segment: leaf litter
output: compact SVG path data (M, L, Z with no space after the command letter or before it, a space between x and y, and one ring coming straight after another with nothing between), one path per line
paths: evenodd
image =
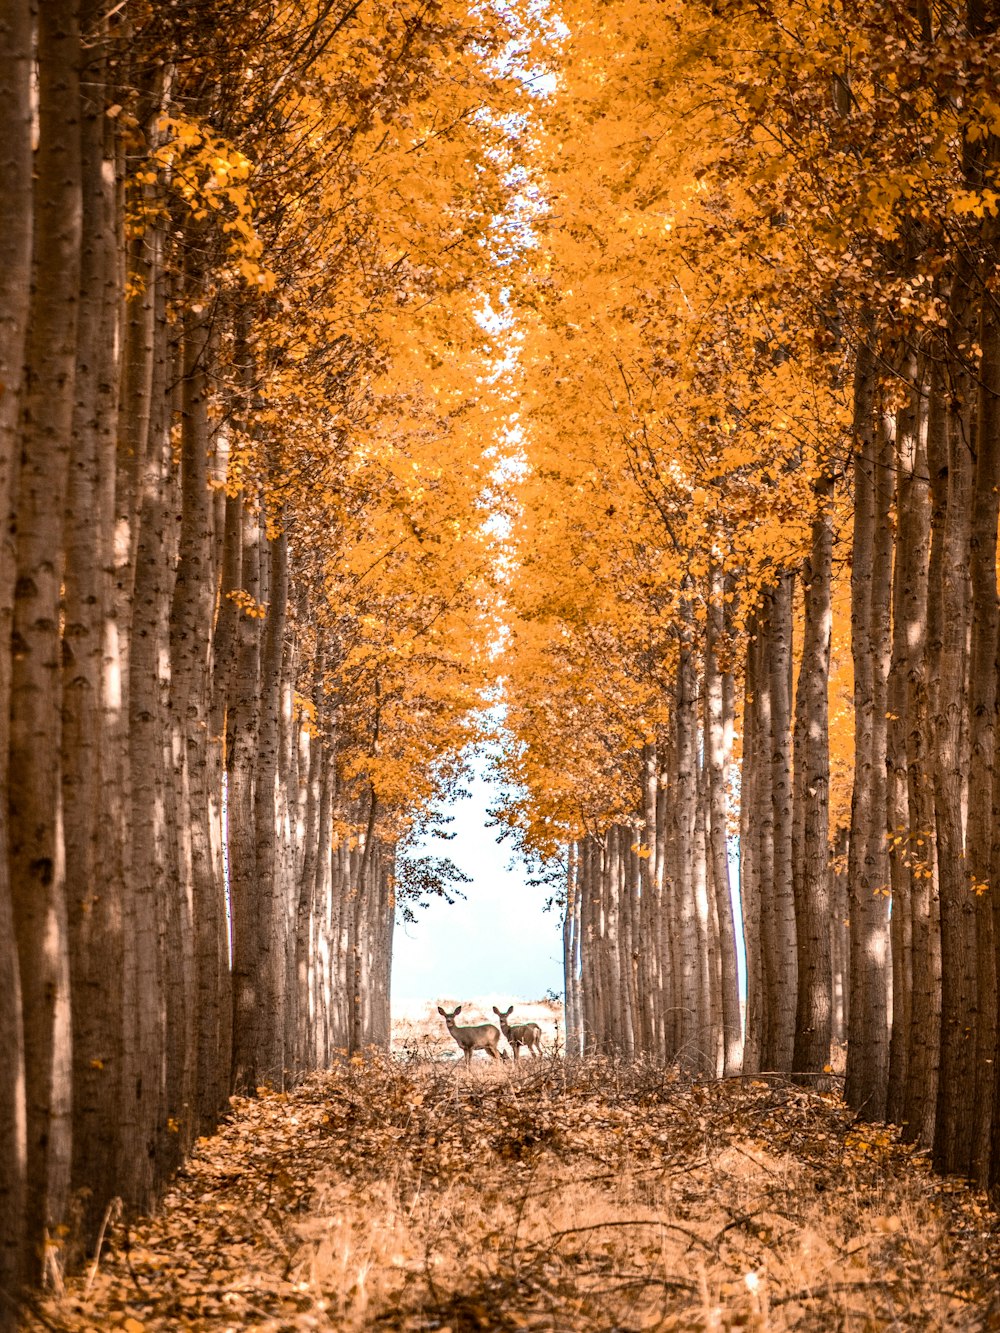
M456 1068L452 1062L379 1058L346 1061L288 1092L233 1100L231 1117L216 1136L200 1141L154 1217L131 1228L112 1218L99 1260L34 1304L24 1327L73 1333L260 1330L399 1330L409 1333L551 1330L555 1333L650 1333L654 1330L1000 1330L1000 1223L980 1191L933 1175L925 1158L884 1127L857 1124L840 1099L773 1079L695 1080L671 1069L590 1059Z

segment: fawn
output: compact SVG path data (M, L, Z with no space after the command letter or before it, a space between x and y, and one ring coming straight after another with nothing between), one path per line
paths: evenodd
M539 1025L533 1022L510 1025L508 1019L513 1010L512 1005L503 1013L494 1005L493 1010L498 1017L503 1034L512 1047L515 1060L519 1058L520 1046L526 1047L532 1054L541 1057L541 1048L540 1044L541 1032Z

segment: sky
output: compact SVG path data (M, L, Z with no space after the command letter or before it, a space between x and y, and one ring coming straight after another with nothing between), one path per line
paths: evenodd
M525 867L514 856L509 842L496 844L497 830L486 827L488 806L495 801L496 791L478 771L467 785L472 796L441 807L455 819L450 828L456 835L452 841L430 839L415 851L451 858L473 881L460 887L467 896L450 905L437 898L419 912L416 924L406 925L397 919L393 943L392 1000L394 1008L416 1000L450 998L459 1003L481 995L509 995L511 1002L540 999L548 990L563 991L559 912L542 910L549 891L543 886L529 887Z

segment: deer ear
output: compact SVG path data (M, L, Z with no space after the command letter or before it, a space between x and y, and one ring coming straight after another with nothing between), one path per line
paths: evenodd
M497 1006L494 1005L492 1008L493 1008L493 1012L499 1016L500 1016L500 1011Z
M513 1009L513 1005L510 1005L503 1016L506 1017L512 1013Z
M438 1012L442 1017L446 1017L445 1012L441 1006L438 1006Z
M459 1014L462 1010L462 1006L460 1005L456 1007L455 1012L454 1010L455 1015Z

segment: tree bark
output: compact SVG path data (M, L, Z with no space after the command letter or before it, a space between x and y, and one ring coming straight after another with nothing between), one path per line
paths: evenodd
M174 543L175 481L171 453L169 388L177 369L167 335L165 278L151 275L153 288L149 295L154 307L152 367L148 391L147 433L136 495L138 509L129 518L127 531L135 537L135 552L119 570L127 587L128 617L127 755L129 823L128 862L129 889L124 906L125 967L123 978L125 1015L124 1090L121 1117L121 1191L126 1204L138 1211L148 1208L154 1194L157 1172L156 1153L164 1119L162 1079L165 1040L161 1019L165 983L160 933L171 853L167 807L172 798L168 759L163 674L168 659L169 611L174 585ZM118 597L119 624L123 616L123 599ZM125 397L122 410L127 413L131 402Z
M908 817L908 853L910 868L912 988L903 1138L929 1148L933 1141L938 1074L940 1025L940 936L932 759L931 695L936 692L935 666L930 646L940 643L941 601L941 541L947 490L929 482L947 469L945 413L939 366L932 362L929 382L922 382L919 409L926 419L926 432L917 430L912 499L914 580L906 611L912 653L906 684L906 746Z
M743 1067L745 1072L756 1073L762 1068L765 1014L764 946L762 924L760 849L765 812L770 813L769 781L766 787L766 803L761 797L761 754L767 750L760 733L759 665L762 628L759 610L754 610L748 620L744 684L743 757L741 769L740 836L740 887L746 951L747 991L744 1056Z
M883 433L876 431L874 416L874 358L871 348L864 342L857 350L854 385L855 487L855 522L852 556L852 648L855 676L855 768L849 861L850 927L850 989L846 1099L864 1120L880 1120L884 1115L887 1087L889 962L887 928L888 874L884 850L885 766L885 647L883 606L892 568L884 550L892 475Z
M832 619L831 583L834 542L831 509L833 479L825 472L816 482L816 512L812 525L810 552L803 568L804 606L803 648L796 693L794 760L795 844L792 851L798 987L792 1070L800 1074L820 1074L830 1060L832 985L830 953L829 781L828 696Z
M966 860L974 900L977 1004L974 1023L974 1086L967 1088L972 1109L973 1128L971 1154L974 1176L982 1186L990 1180L997 1055L997 979L992 898L998 895L993 848L997 801L996 784L998 627L996 560L1000 495L1000 325L995 296L987 287L980 296L979 341L982 352L978 389L975 477L970 545L970 571L973 596L969 680L969 738L970 744ZM983 225L983 247L995 264L1000 230L992 220Z
M975 1084L974 1017L977 1005L975 959L975 900L965 871L964 784L968 759L966 748L968 663L967 654L970 610L967 575L969 565L973 485L967 393L953 399L947 419L947 458L945 475L939 471L930 481L945 492L943 526L940 535L940 641L931 645L937 689L933 719L934 760L933 775L941 934L941 1033L940 1062L933 1155L936 1168L943 1172L971 1174L973 1116L969 1113ZM953 295L952 318L960 329L970 317L963 283Z
M73 409L81 234L80 41L78 4L71 0L53 0L38 10L38 143L34 165L32 286L21 424L21 461L17 489L16 585L13 617L9 786L9 854L15 925L23 1003L27 1136L27 1202L23 1244L26 1272L41 1277L46 1234L62 1222L68 1197L71 1147L71 1049L65 872L60 781L61 707L60 602L65 550L63 533Z
M706 625L704 741L707 771L709 852L719 932L722 1017L723 1074L730 1077L741 1070L743 1050L736 937L728 854L727 772L730 759L732 723L726 716L726 694L718 657L719 640L725 626L722 601L723 581L717 568L713 571Z
M248 601L240 614L236 695L229 709L227 735L229 859L233 941L233 1031L232 1090L253 1090L261 1080L262 1056L259 944L256 926L260 913L257 889L254 802L255 760L259 722L260 620L256 613L260 590L260 525L256 512L252 512L244 499L241 590Z
M117 359L119 298L115 184L113 164L106 155L104 70L107 33L102 29L96 5L88 4L84 12L92 58L86 71L82 135L83 229L73 441L66 514L67 559L64 586L62 763L73 1034L73 1189L83 1191L82 1240L90 1245L106 1207L117 1192L117 1142L108 1129L117 1122L121 1100L123 1029L122 845L121 802L108 806L105 782L117 763L118 727L106 725L119 701L113 685L104 683L108 622L114 611L113 560L118 373Z
M257 1075L274 1088L283 1088L285 1059L283 1051L286 905L287 885L282 881L277 856L277 828L279 793L279 716L282 660L284 646L288 588L287 537L280 533L268 542L269 593L261 649L259 712L254 786L255 874L260 916L254 924L258 935L258 975L262 1006L260 1068Z
M794 575L786 573L779 578L772 594L767 643L771 709L771 788L773 819L773 876L771 882L774 929L774 955L768 1000L771 1017L769 1050L766 1054L766 1068L784 1071L792 1068L795 1030L797 978L796 973L796 929L793 888L792 857L793 814L791 737L792 733L792 608Z
M13 614L15 558L10 517L15 477L18 471L21 388L30 301L33 211L31 78L32 70L32 8L27 0L11 0L0 14L0 171L4 183L0 196L0 793L7 790L10 737L11 631ZM25 1222L27 1155L22 997L10 877L7 819L0 819L0 1050L5 1051L5 1075L0 1086L0 1294L0 1331L7 1333L15 1327L12 1299L22 1276L22 1239Z

